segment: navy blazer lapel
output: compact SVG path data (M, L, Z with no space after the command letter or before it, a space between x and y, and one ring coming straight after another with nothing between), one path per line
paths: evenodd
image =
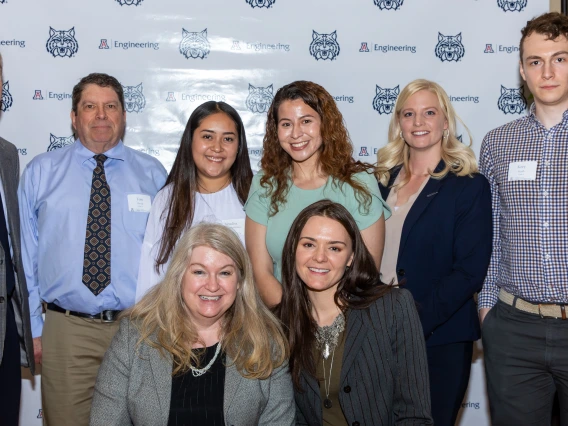
M386 202L387 199L390 193L392 186L394 183L399 173L402 168L402 165L397 165L399 166L395 166L391 171L391 173L388 184L385 188L383 185L379 185L379 186L383 200Z
M156 392L158 396L159 403L161 414L160 414L162 422L159 424L167 424L170 408L173 365L173 361L171 355L168 353L164 358L158 349L149 348L148 354L150 361L151 368L156 387Z
M432 200L436 197L445 178L441 179L429 178L429 179L425 186L411 207L404 222L401 236L399 252L399 257L402 252L411 229ZM434 172L440 172L445 166L445 162L441 160Z
M347 374L352 366L355 359L359 353L360 349L366 338L368 331L368 327L365 326L365 322L363 316L366 315L366 310L353 309L348 312L347 321L346 337L340 379L340 384L344 381Z

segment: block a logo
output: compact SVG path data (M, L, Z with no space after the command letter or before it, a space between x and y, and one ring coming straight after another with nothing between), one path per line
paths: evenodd
M486 44L486 46L484 52L485 53L495 53L493 48L492 45L493 44Z
M404 1L405 0L374 0L374 4L380 8L378 9L385 10L398 10L402 5Z
M368 43L366 42L361 42L361 46L359 50L359 52L370 52L370 51L368 47Z
M525 111L527 106L527 102L525 97L523 93L523 87L510 89L505 87L501 85L501 94L498 100L498 108L506 114L521 114Z
M463 57L465 53L465 49L462 43L462 37L460 33L455 36L446 36L438 32L438 42L435 48L435 54L442 62L449 61L447 62L453 61L457 62Z
M2 93L0 109L1 111L5 112L9 110L13 103L13 98L10 92L9 91L9 81L6 81L2 86Z
M42 419L43 417L43 410L41 409L39 409L37 417L38 419Z
M358 155L359 156L369 156L368 149L366 146L362 146Z
M340 47L337 41L337 35L335 30L329 34L320 34L313 30L312 37L312 41L309 47L310 54L317 60L334 60L339 55L340 51Z
M382 88L376 84L376 94L373 101L373 108L380 114L390 114L394 111L394 107L398 96L400 92L398 84L395 88Z
M250 5L253 8L257 8L255 7L262 8L271 8L276 1L277 0L246 0L246 3Z
M504 11L516 11L520 12L521 11L527 6L528 0L497 0L497 5Z
M78 52L78 43L75 37L75 32L74 27L69 30L56 30L51 27L49 32L50 36L46 43L46 50L54 57L72 57Z
M236 40L235 39L232 43L231 51L232 50L242 50L240 46L240 42Z
M266 113L273 100L273 86L272 84L266 87L255 87L249 83L249 93L247 97L245 102L246 106L251 112L256 113Z
M122 86L124 91L125 110L128 112L134 112L138 113L142 112L146 104L145 95L144 97L142 82L138 86Z
M37 88L34 93L33 100L42 100L45 98L43 98L41 90L37 90Z
M457 135L456 138L458 141L463 143L463 137L460 133L460 135Z
M131 5L137 6L141 4L143 0L115 0L122 6L133 6Z
M168 94L166 100L168 102L172 102L176 101L175 94L174 96L174 92L168 92Z
M73 135L66 137L58 137L50 133L50 143L47 149L48 152L51 151L73 144L75 142L75 138Z
M187 59L192 58L196 59L197 58L205 59L210 52L210 45L207 36L207 28L200 32L190 32L182 28L182 39L179 47L180 53L186 57Z
M108 44L107 39L101 39L100 44L98 48L101 49L109 49L109 45Z

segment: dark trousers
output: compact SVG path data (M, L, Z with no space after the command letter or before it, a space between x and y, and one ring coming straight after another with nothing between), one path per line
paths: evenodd
M9 298L7 304L6 331L2 360L0 364L0 426L18 426L19 422L19 418L21 387L20 352L19 343L19 339L11 300Z
M430 381L430 386L432 410L432 417L436 426L454 426L460 408L468 386L473 350L473 342L460 342L446 345L427 347L427 353Z
M551 422L551 415L554 397L557 391L559 400L561 424L568 425L568 320L542 318L538 315L525 313L500 301L489 311L484 321L482 330L487 387L492 422L492 426L549 426Z

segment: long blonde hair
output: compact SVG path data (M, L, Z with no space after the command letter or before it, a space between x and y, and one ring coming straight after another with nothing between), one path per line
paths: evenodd
M219 224L203 223L195 226L185 233L175 249L170 266L163 281L148 292L139 303L122 315L130 319L140 333L138 344L144 343L160 351L162 355L171 354L174 361L173 375L187 371L191 365L198 366L200 356L192 351L192 345L199 341L198 333L190 318L189 311L182 296L183 288L183 279L193 251L197 246L207 246L229 257L234 261L238 274L238 288L235 301L225 314L221 324L222 349L231 358L240 374L247 378L262 379L269 377L273 369L281 365L288 357L288 345L278 321L261 300L254 282L251 262L237 235L231 230Z
M472 142L472 136L468 128L455 111L445 90L437 83L423 79L418 79L409 83L401 92L397 100L389 126L389 140L386 146L380 149L377 154L377 176L380 183L385 186L389 184L392 168L402 164L405 170L409 171L409 147L401 136L400 114L405 104L410 97L421 90L428 90L436 95L448 124L448 136L442 138L441 151L445 166L440 172L429 171L432 177L440 179L447 175L450 171L459 176L470 176L478 171L477 163L474 152L471 148ZM460 122L469 136L469 144L465 144L456 138L456 121ZM411 173L407 173L396 186L400 187L407 183Z

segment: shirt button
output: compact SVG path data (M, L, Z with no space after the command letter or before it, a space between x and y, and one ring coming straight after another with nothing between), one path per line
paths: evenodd
M400 269L396 272L398 272L398 275L403 276L405 275L405 270L401 268L402 269Z
M548 191L544 190L546 191L543 191L543 196L546 197L549 195Z
M550 255L548 254L545 255L545 260L550 260Z
M549 224L548 222L543 222L543 226L544 228L548 228Z
M347 386L345 386L343 390L344 390L345 393L349 393L351 392L351 388L348 384Z

